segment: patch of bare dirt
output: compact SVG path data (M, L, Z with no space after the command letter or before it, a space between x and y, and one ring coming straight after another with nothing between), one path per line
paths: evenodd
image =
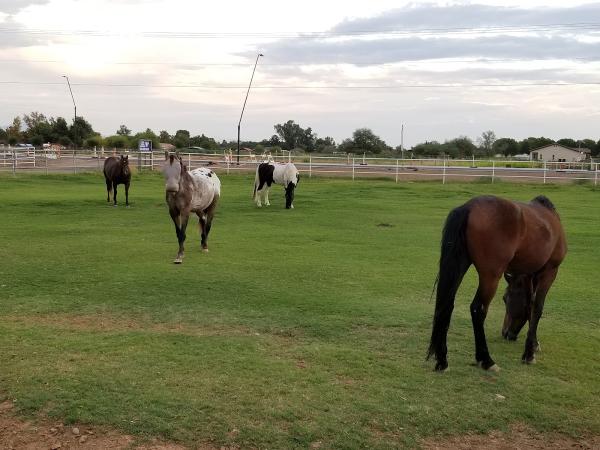
M502 450L515 450L570 449L600 449L600 436L593 436L581 438L574 438L556 433L542 434L535 431L524 425L514 425L509 432L492 432L486 435L470 434L441 439L428 439L422 442L422 447L427 450L464 450L479 449Z
M132 436L121 434L115 431L100 427L95 427L84 425L68 425L43 419L33 422L20 419L12 414L13 404L9 401L0 402L0 449L7 450L54 450L77 449L102 450L186 450L182 445L164 442L155 439L148 442L141 442ZM200 446L201 450L214 450L220 447Z

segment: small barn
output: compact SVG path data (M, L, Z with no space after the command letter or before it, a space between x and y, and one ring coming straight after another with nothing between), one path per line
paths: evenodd
M572 162L579 162L588 160L591 155L591 151L586 148L571 148L563 146L559 144L551 144L531 151L531 158L534 160L541 161Z

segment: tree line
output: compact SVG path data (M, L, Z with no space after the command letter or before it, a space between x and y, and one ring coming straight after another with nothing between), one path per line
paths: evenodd
M532 150L554 143L573 148L588 148L593 156L600 155L600 140L588 139L576 140L569 138L555 140L544 137L529 137L520 141L506 137L497 138L494 132L490 130L483 132L475 142L467 136L461 136L444 142L428 141L413 146L409 149L390 146L369 128L360 128L354 131L351 137L345 139L338 144L331 136L319 137L310 127L304 128L293 120L274 125L274 133L270 138L259 141L241 141L242 147L251 149L255 152L286 150L293 151L327 153L338 152L381 155L398 155L402 152L406 152L403 156L421 157L425 156L458 158L477 157L491 157L499 154L507 157L519 154L529 154ZM14 118L11 124L5 128L0 127L0 144L14 145L25 142L40 148L44 143L51 143L70 148L93 147L101 147L123 149L136 149L140 139L151 140L155 149L159 149L161 143L170 144L179 149L193 148L214 151L221 151L237 147L237 141L216 140L203 134L192 136L188 130L181 129L172 134L162 129L158 134L148 128L144 131L134 133L125 125L121 125L115 134L104 137L93 129L92 125L82 116L77 117L70 125L63 117L47 117L38 111Z

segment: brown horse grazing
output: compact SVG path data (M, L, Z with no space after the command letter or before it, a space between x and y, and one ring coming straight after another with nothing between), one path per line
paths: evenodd
M220 180L212 170L205 168L199 168L188 172L179 155L170 155L165 151L165 160L163 168L166 184L166 201L169 208L169 212L174 224L179 244L179 251L174 261L175 265L182 263L184 254L184 242L186 238L186 228L190 213L194 212L198 215L201 237L201 246L203 251L208 252L207 241L218 201L220 197Z
M105 159L103 171L105 177L107 192L107 202L110 202L110 194L111 190L114 190L113 197L114 206L117 206L117 184L125 184L126 206L129 206L128 198L128 194L131 178L131 174L128 163L128 155L122 155L119 157L109 157Z
M442 371L447 368L447 334L454 305L455 296L464 275L472 263L476 268L479 278L478 288L470 308L475 340L475 357L478 365L487 370L498 370L488 351L484 329L484 323L489 305L495 294L500 279L504 273L509 284L505 295L506 313L502 332L505 338L514 340L525 323L529 320L529 329L522 358L523 362L531 363L535 361L534 354L539 346L536 335L546 296L557 274L559 267L567 252L565 236L559 217L552 203L545 196L538 196L527 204L506 200L491 196L480 196L451 211L446 220L442 237L435 309L431 339L427 358L434 354L437 362L434 370Z

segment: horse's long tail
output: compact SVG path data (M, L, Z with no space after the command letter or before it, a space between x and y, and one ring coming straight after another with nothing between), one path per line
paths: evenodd
M257 165L255 176L254 190L253 195L253 200L256 200L256 195L258 187L260 182L259 173L259 166L261 165Z
M469 206L463 205L451 211L446 220L442 234L441 251L438 276L436 281L437 285L436 301L431 338L427 358L435 354L438 364L435 369L445 369L447 365L446 358L447 349L446 344L447 335L454 306L455 296L462 280L471 263L466 240L466 231L469 215Z

